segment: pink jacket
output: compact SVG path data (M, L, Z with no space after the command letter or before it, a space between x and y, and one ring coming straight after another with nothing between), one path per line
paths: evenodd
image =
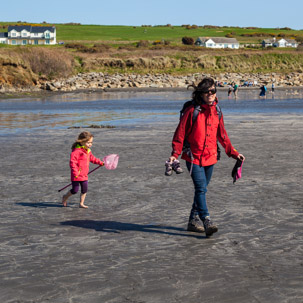
M71 181L84 181L88 180L89 164L90 162L103 166L104 162L100 160L100 159L93 156L90 149L88 149L84 146L82 146L78 145L77 147L72 150L70 158L71 177Z

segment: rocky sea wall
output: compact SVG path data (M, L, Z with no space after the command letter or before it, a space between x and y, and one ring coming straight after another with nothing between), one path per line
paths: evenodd
M108 74L100 72L91 72L87 73L80 73L71 77L47 81L38 80L35 86L19 87L15 87L4 84L0 85L0 93L17 92L34 92L46 90L47 91L60 91L64 92L80 90L103 90L115 88L121 89L126 88L152 88L157 89L165 88L167 89L186 88L190 85L198 82L205 77L213 77L221 86L226 87L233 83L237 83L240 87L249 84L254 87L258 87L264 84L268 85L275 84L275 87L298 87L303 86L303 73L298 73L280 74L276 73L260 74L238 73L223 73L214 75L210 74L199 73L179 76L167 74L122 74L118 73L114 74Z

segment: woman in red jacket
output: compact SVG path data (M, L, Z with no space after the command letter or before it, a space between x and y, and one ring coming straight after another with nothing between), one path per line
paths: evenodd
M207 187L211 179L214 165L217 161L217 139L225 150L226 154L230 157L244 161L245 157L233 148L224 126L223 117L219 117L216 105L217 103L215 81L211 78L204 78L195 89L192 95L193 105L186 108L177 128L174 135L172 143L173 150L169 161L172 162L178 158L182 152L182 159L186 160L186 165L191 175L195 189L194 201L192 206L187 229L188 231L205 232L208 237L218 230L217 226L211 222L207 206L206 197ZM197 105L199 105L199 113L195 119L192 118ZM185 139L189 146L186 151L182 148ZM203 221L202 226L200 219Z
M76 142L72 146L72 150L70 158L71 177L72 185L72 189L65 194L62 199L63 206L66 207L68 198L72 195L77 193L79 189L79 185L81 187L80 203L79 208L88 208L84 203L88 187L88 182L89 162L103 166L104 162L99 159L93 156L90 149L93 143L93 136L89 131L80 133Z

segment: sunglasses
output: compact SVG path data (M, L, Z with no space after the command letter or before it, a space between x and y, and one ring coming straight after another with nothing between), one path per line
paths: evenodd
M216 88L202 92L205 94L209 94L213 95L216 94L217 91Z

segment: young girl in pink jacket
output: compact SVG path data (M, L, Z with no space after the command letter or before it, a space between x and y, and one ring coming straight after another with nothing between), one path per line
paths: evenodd
M88 182L89 162L103 166L105 163L98 158L94 157L90 149L93 143L93 136L90 132L86 131L79 134L77 141L72 145L72 150L70 158L71 177L72 185L72 189L65 194L62 199L62 203L64 207L66 207L68 198L72 195L77 194L80 185L81 187L80 203L79 208L88 208L84 203L86 195L88 188Z

